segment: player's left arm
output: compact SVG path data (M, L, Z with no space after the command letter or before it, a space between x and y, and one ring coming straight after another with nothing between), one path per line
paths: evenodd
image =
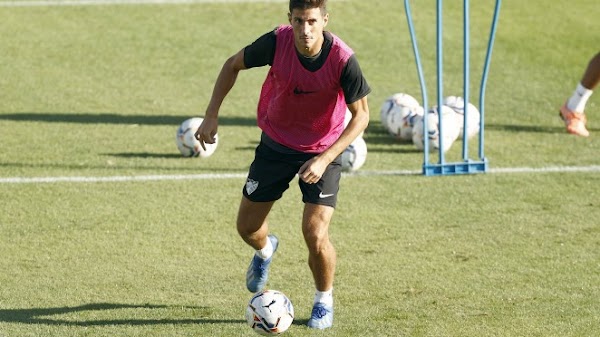
M308 183L315 183L319 181L327 166L349 146L366 128L369 122L369 111L367 99L370 89L363 75L357 60L353 54L344 68L341 78L341 84L345 97L348 108L352 115L351 119L345 129L337 140L325 151L304 164L299 171L299 177L304 181Z
M367 96L365 96L352 103L347 105L352 115L350 122L337 140L326 150L322 153L303 164L298 173L300 178L304 181L311 184L316 183L320 180L328 165L348 147L367 127L369 120L369 112L367 100Z
M351 112L352 116L347 126L337 140L325 151L320 156L327 160L327 165L343 152L367 127L369 122L369 111L367 99L367 95L358 100L347 105L350 112Z
M363 74L355 55L352 55L343 70L340 80L348 108L352 116L347 126L338 139L329 149L321 154L331 162L351 144L366 128L369 122L369 111L367 97L371 90Z

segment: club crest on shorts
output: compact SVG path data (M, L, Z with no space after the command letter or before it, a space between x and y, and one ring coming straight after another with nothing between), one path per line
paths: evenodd
M257 188L259 184L259 182L252 179L247 179L247 181L245 185L246 191L248 195L252 194Z

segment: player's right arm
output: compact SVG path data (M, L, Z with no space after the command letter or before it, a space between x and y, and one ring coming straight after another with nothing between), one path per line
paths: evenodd
M205 149L205 143L212 144L215 142L215 137L218 127L218 116L219 110L224 99L234 85L240 70L247 69L244 63L244 48L226 60L221 69L214 86L210 101L206 110L203 122L199 127L195 134L196 139L200 141L201 146Z
M214 137L217 132L218 124L218 115L220 107L224 99L235 83L240 70L263 66L272 64L275 50L275 31L271 31L258 38L255 42L247 46L229 58L224 64L217 78L207 110L202 123L194 135L200 142L202 147L205 148L204 143L213 144L215 141Z

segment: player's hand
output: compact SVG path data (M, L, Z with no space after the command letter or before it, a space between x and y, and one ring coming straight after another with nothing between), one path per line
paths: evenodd
M321 178L327 167L329 163L322 159L317 156L312 158L306 162L302 165L298 172L299 178L303 181L309 184L314 184L318 182Z
M214 144L216 141L215 136L217 133L218 126L218 122L217 118L209 118L205 117L200 125L196 131L194 135L196 139L200 142L201 147L206 151L205 143L208 144Z

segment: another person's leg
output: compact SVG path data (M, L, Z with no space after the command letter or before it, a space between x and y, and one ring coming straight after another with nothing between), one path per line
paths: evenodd
M569 133L585 137L589 136L589 132L585 127L587 120L584 113L587 102L593 91L600 81L600 51L590 60L581 80L576 89L568 100L560 109L560 116L563 120Z
M586 89L590 90L594 90L600 82L600 52L594 56L590 61L582 78L581 83Z

